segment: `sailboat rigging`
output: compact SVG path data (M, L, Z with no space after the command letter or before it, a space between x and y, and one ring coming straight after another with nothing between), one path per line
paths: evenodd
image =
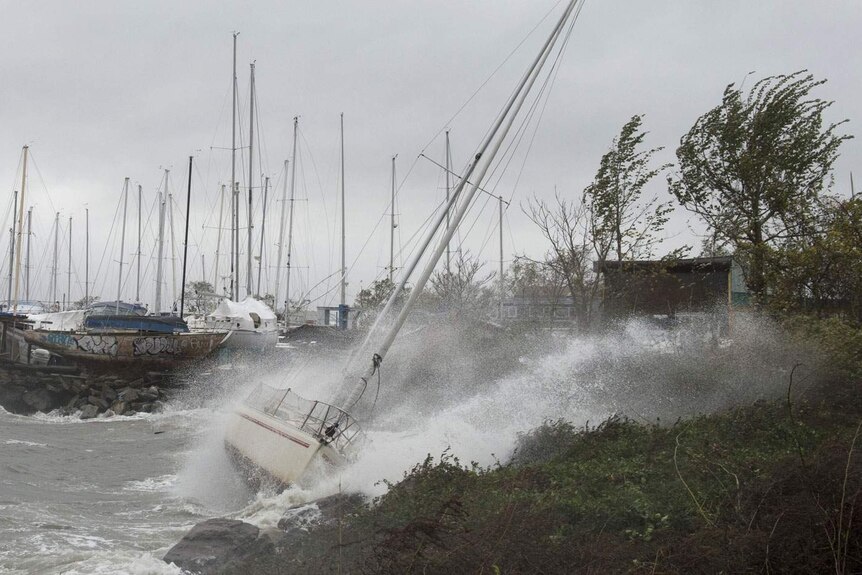
M550 55L556 50L568 22L573 26L583 0L570 0L554 28L495 121L437 219L400 281L359 350L370 353L370 361L358 379L348 386L330 403L302 399L290 389L277 390L261 384L237 409L229 421L225 436L225 444L229 451L243 461L284 483L295 482L316 458L334 464L346 460L361 434L360 427L352 412L356 409L370 382L379 369L396 337L470 207L475 196ZM391 312L408 279L426 253L432 239L451 211L449 223L416 281L405 304L378 344L370 346L377 336L383 316ZM342 283L341 304L345 307L344 223L342 219ZM342 115L342 215L344 211L343 148L343 119ZM477 175L465 193L464 189L475 171ZM559 47L560 53L565 46L564 41Z

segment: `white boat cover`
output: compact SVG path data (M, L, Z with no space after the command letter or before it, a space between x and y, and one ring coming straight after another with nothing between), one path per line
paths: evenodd
M33 321L33 328L50 331L67 331L80 329L83 324L85 315L85 310L69 310L71 311L56 312L40 314L28 315L28 320Z
M252 297L248 297L240 302L235 302L228 299L223 299L214 312L207 316L207 324L235 330L260 331L265 332L277 331L276 315L265 303ZM225 325L229 320L230 326Z

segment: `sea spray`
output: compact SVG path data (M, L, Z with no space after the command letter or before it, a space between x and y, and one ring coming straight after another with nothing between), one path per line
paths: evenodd
M762 399L776 398L786 392L789 372L797 362L806 365L797 375L810 386L817 371L817 356L805 347L788 342L778 327L767 320L736 317L733 338L723 337L698 323L667 329L646 320L633 320L598 335L546 334L514 335L507 331L485 326L479 328L462 322L440 323L413 331L396 346L384 366L379 397L369 418L362 420L367 436L352 463L341 469L313 470L297 484L281 492L271 490L257 493L230 516L268 527L274 526L286 508L338 493L362 493L371 497L385 493L386 481L396 482L418 461L447 452L485 467L510 459L519 435L549 420L564 419L580 427L589 421L596 424L614 414L650 423L672 423L677 419ZM306 360L280 371L264 373L233 395L224 413L257 381L292 388L305 397L316 398L338 387L341 374L336 360L324 356ZM201 459L193 466L213 494L219 491L212 482L223 482L228 469L217 429L213 428L201 450L221 463L208 469ZM233 487L223 494L232 504L243 497Z

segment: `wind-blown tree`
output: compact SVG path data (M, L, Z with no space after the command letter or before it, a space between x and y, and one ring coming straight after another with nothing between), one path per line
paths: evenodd
M824 83L803 70L792 74L767 77L757 82L747 94L733 84L726 87L721 104L699 118L682 140L676 153L679 163L679 173L668 178L671 192L684 207L701 217L715 236L732 247L745 268L748 287L756 301L762 301L767 289L768 267L775 247L810 233L815 205L820 194L831 185L830 173L841 143L851 136L837 134L837 128L847 120L824 125L823 114L833 103L812 96L810 92Z
M827 197L821 201L816 213L817 231L798 240L787 243L776 250L767 278L770 286L770 307L783 312L801 311L822 314L838 314L858 325L862 325L862 199Z
M603 262L605 254L621 262L651 256L672 210L671 202L661 203L657 196L645 197L643 188L671 164L666 164L655 167L651 166L653 156L663 148L642 149L646 133L642 129L643 115L634 115L623 127L613 142L611 149L601 158L600 165L594 180L584 191L584 203L588 206L591 243L597 256Z

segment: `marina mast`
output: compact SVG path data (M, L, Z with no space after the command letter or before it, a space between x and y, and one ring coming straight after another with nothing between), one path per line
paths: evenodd
M59 226L59 212L56 212L55 216L54 233L54 245L52 265L52 306L58 302L57 296L58 248Z
M193 160L193 156L189 156L189 171L187 193L187 207L185 221L184 244L182 271L182 282L179 315L182 320L184 312L185 289L187 265L188 243L188 235L190 208L190 206Z
M292 261L292 246L295 194L296 156L297 151L296 142L298 126L298 117L294 117L294 137L291 168L291 181L289 205L288 247L287 254L287 259L285 303L285 327L289 326L290 285L290 281Z
M391 200L390 209L391 213L390 232L390 250L389 273L389 281L394 284L394 236L397 225L395 221L395 211L396 173L396 162L397 154L392 157L392 172L391 177L392 181L391 186Z
M67 296L66 294L67 309L71 309L72 305L71 289L72 261L72 218L70 215L69 220L68 243L68 254L67 277Z
M142 187L139 183L138 188L138 220L137 243L137 250L136 255L137 259L136 290L135 303L140 303L141 271L141 227L142 205Z
M262 221L258 259L257 297L261 299L261 274L263 259L265 254L264 250L265 240L265 233L266 211L270 178L266 176L264 183L264 191L262 209Z
M253 202L253 180L254 164L253 160L254 144L254 109L255 87L255 65L252 61L250 65L250 98L249 107L250 113L249 136L249 170L248 193L247 226L247 257L246 280L246 295L250 297L253 293L252 286L252 230L253 224L252 220Z
M26 249L25 272L25 300L30 300L30 258L32 219L32 206L28 209L27 216L27 236Z
M121 296L124 255L124 246L126 231L127 208L128 198L129 179L127 176L124 181L123 194L123 217L121 229L119 264L116 303L116 313L119 314L119 308Z
M236 49L238 32L233 32L233 57L232 82L232 127L231 164L231 181L230 186L232 197L231 222L231 279L230 283L231 295L231 299L236 301L238 293L238 287L237 274L238 272L236 248L238 245L236 241L236 237L238 233L237 225L238 221L238 207L235 181L236 183L236 130L237 88L236 61Z
M15 241L15 234L18 196L18 192L16 189L13 193L13 209L12 207L13 221L10 230L9 262L8 283L8 304L7 309L12 309L13 287L13 281L14 255L15 251L14 247Z
M345 204L345 171L344 167L345 163L344 152L344 131L343 112L340 116L341 152L341 279L340 302L341 306L346 306L346 288L347 284L346 277L346 228L345 217L346 213ZM339 321L343 324L342 327L346 327L346 323L345 318L341 318L341 314L339 312Z
M219 215L217 230L217 240L215 260L214 290L219 294L219 285L220 283L219 270L220 250L222 238L223 222L223 214L225 191L225 186L223 183L221 186ZM223 295L223 290L220 291Z
M276 267L275 268L275 281L274 304L275 310L277 313L277 308L280 284L281 265L282 257L284 233L286 196L288 172L288 160L284 160L284 174L281 201L279 233Z
M20 275L21 243L22 240L23 208L25 197L26 186L27 164L29 148L26 144L23 148L23 161L21 193L19 200L18 213L18 224L17 245L15 267L15 285L14 294L13 313L17 312L18 298L18 291Z

